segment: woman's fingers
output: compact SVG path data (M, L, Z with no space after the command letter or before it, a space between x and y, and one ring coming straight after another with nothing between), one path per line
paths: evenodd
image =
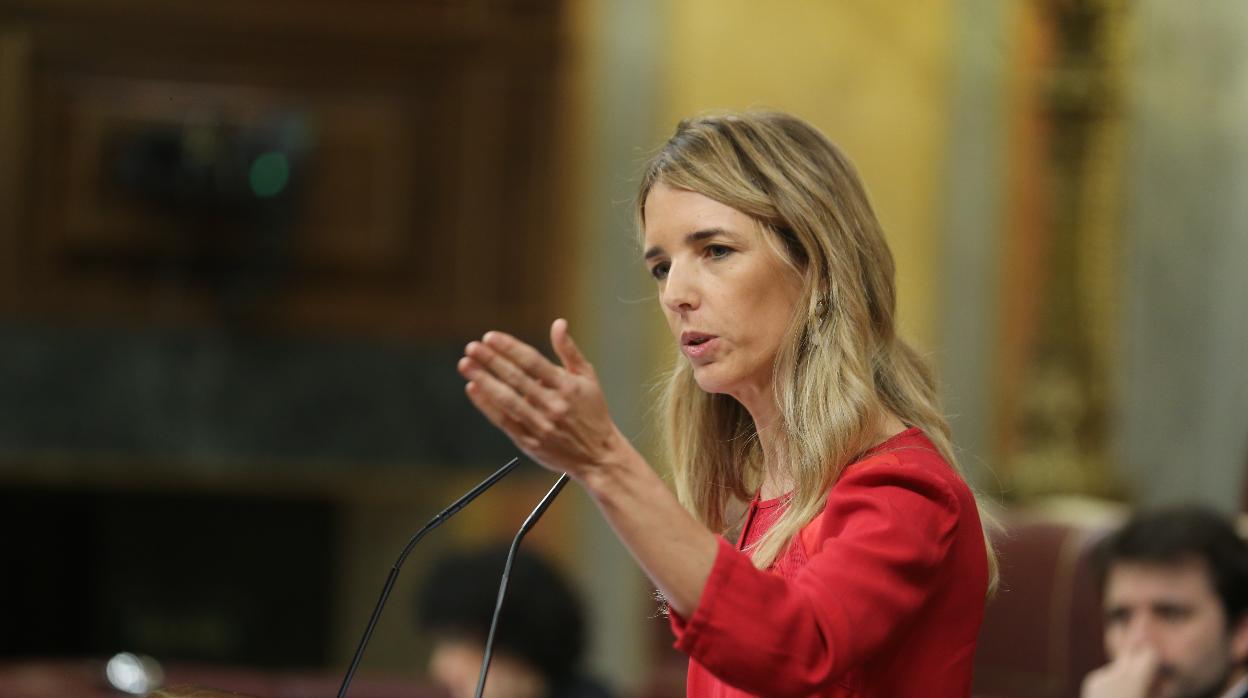
M504 384L535 405L542 405L551 398L551 390L530 372L517 364L512 358L484 342L470 342L465 349L466 356L481 365Z
M525 434L546 433L551 429L550 421L515 388L505 383L487 368L469 356L460 360L459 369L462 375L469 380L466 390L469 397L491 422L509 432L508 421L514 422Z
M508 415L487 399L478 382L470 381L465 385L465 391L471 402L494 424L519 446L532 456L540 447L540 442L530 434L524 424Z
M572 339L568 329L568 323L566 319L559 318L553 322L551 328L551 341L554 349L566 369L576 375L585 375L593 373L593 368Z
M459 364L459 371L468 381L466 392L473 404L494 424L504 431L518 446L544 465L569 472L600 459L603 444L609 441L614 429L592 367L580 352L568 333L566 320L557 320L552 326L552 340L563 366L553 363L531 346L502 332L489 332L479 341L469 343Z
M526 374L547 387L556 388L563 384L564 375L562 370L553 364L535 348L505 333L492 331L483 336L482 344L501 355Z
M458 367L460 372L468 381L465 385L465 392L474 405L493 423L502 428L505 416L503 408L487 395L481 384L483 368L476 364L470 359L465 357L460 360Z

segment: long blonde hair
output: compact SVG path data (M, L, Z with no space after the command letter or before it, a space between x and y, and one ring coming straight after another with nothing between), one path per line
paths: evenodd
M858 175L844 154L815 128L794 116L769 111L686 119L646 167L636 202L639 229L644 233L646 196L658 184L696 192L755 218L802 280L803 291L773 369L773 387L780 414L780 437L793 489L785 512L750 552L755 566L768 567L806 523L818 514L842 469L874 445L884 416L891 412L908 425L920 427L949 463L957 469L948 424L940 411L933 374L922 358L895 332L894 260ZM687 361L678 360L667 382L661 409L665 440L679 500L713 531L727 531L729 506L749 499L761 476L763 456L750 414L733 397L701 391ZM981 507L992 587L997 577L995 557L987 532L990 520Z

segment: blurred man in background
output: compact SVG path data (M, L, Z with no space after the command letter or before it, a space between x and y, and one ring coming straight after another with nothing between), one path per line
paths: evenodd
M488 698L610 698L610 693L600 684L587 678L578 668L588 634L581 602L571 585L552 565L534 554L518 551L509 579L508 590L496 632L494 649L484 696ZM431 678L456 698L472 698L478 680L486 638L497 599L500 578L507 555L507 546L450 554L434 564L418 601L418 623L434 639L428 669Z
M1184 508L1139 515L1102 544L1098 561L1105 617L1104 638L1110 663L1088 675L1083 685L1082 698L1243 698L1248 695L1248 545L1220 515L1200 508Z

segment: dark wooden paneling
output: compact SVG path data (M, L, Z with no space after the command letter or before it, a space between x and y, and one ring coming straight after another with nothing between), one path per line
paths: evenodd
M0 284L0 310L14 318L73 322L105 320L144 325L211 325L238 319L282 330L448 339L500 324L522 332L538 331L552 313L553 276L543 267L562 240L553 214L554 110L557 100L558 2L223 2L196 4L61 1L0 2L0 131L16 146L0 158L0 202L14 202L14 210L0 217L0 254L14 262L8 283ZM176 134L189 153L197 142L260 129L279 118L306 124L311 147L293 169L289 204L243 215L200 202L161 199L127 185L117 173L118 148L160 131Z
M234 495L230 497L136 493L124 494L30 488L0 491L0 520L9 530L30 529L10 546L11 555L23 562L21 573L0 575L0 606L6 618L6 632L0 640L0 655L106 657L122 649L155 655L165 661L178 659L275 667L312 667L324 665L331 631L332 550L338 513L331 501Z

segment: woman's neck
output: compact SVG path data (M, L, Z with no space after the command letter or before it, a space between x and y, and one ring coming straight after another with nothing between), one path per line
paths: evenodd
M787 442L779 423L778 414L773 411L768 422L760 423L756 418L754 422L763 455L762 474L759 490L760 499L767 500L782 496L791 492L794 484L789 468L787 453ZM881 416L871 443L872 447L879 445L906 429L907 425L895 414L890 411Z
M762 477L760 484L760 496L764 499L769 499L783 495L791 491L793 484L787 461L787 442L777 412L773 411L767 422L754 421L757 437L763 454Z

